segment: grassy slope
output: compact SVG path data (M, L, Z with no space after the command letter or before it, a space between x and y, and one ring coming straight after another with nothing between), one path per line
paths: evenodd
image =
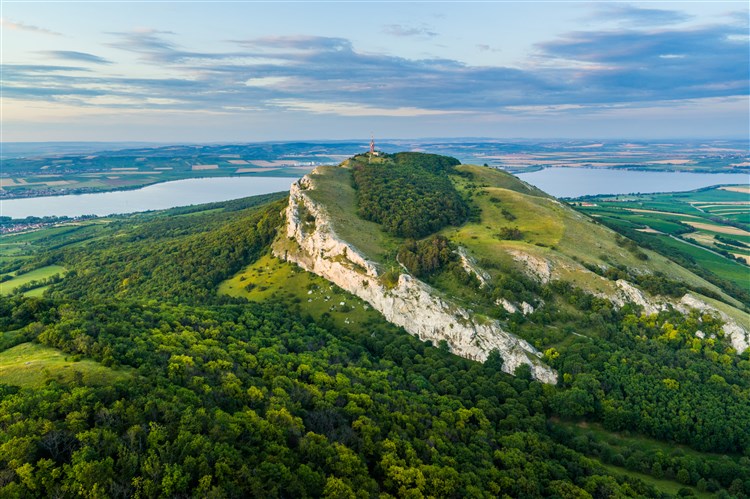
M596 460L601 466L614 475L623 475L639 479L648 484L653 486L658 490L664 493L675 495L682 489L691 490L692 496L700 499L707 499L716 496L708 492L702 492L693 487L687 486L675 481L662 478L656 478L647 474L629 470L625 468L612 465Z
M37 388L43 386L48 379L55 379L63 383L72 381L76 375L75 373L80 373L82 381L87 384L105 384L128 378L131 374L128 370L108 368L93 360L83 360L76 362L67 359L65 353L54 348L31 343L23 343L0 353L0 383L30 388Z
M293 264L282 261L268 254L262 257L219 286L218 293L230 296L239 297L258 302L284 297L290 302L298 304L304 313L308 314L315 320L320 320L326 313L338 327L355 327L362 326L369 320L375 319L380 316L363 301L316 275L305 271Z
M466 224L460 228L446 231L456 242L467 247L474 256L493 260L499 263L507 262L507 257L503 255L507 249L514 249L551 261L559 276L585 289L596 292L606 292L613 289L614 284L599 277L583 268L575 259L599 265L606 265L610 262L623 264L630 269L647 272L661 271L672 278L720 292L718 288L660 255L646 250L650 260L642 261L616 243L614 232L597 224L566 206L528 187L516 178L504 172L464 164L460 169L474 175L473 183L487 186L481 189L487 195L474 195L474 201L482 210L482 221L478 224ZM501 226L517 226L524 234L524 241L499 241L494 235ZM501 205L516 216L516 220L508 221L503 218L497 205L489 200L493 197L500 197ZM466 189L469 183L462 179L458 181L459 188Z

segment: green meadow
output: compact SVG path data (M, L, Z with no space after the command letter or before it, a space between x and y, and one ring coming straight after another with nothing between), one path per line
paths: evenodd
M19 274L7 281L0 283L0 293L5 294L10 294L18 287L26 285L35 281L41 281L49 278L57 274L63 275L66 271L64 267L57 265L49 265L44 267L39 268L23 273Z
M90 359L73 360L70 355L57 349L33 343L24 343L0 352L0 384L14 385L26 388L39 388L51 379L64 384L76 380L85 384L96 385L103 385L126 379L131 376L131 371L124 369L112 369Z

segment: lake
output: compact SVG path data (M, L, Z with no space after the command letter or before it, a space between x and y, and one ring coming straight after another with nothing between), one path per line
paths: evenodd
M114 214L166 209L175 207L230 200L239 198L288 190L296 178L284 177L245 177L200 178L174 181L156 184L133 190L86 194L0 200L0 215L16 218L24 218L28 216L74 216L91 215L103 216Z
M78 216L91 214L101 216L112 214L164 209L188 205L230 200L250 196L288 190L291 183L297 179L286 177L222 177L181 180L156 184L135 190L88 194L16 199L0 201L0 215L22 218L29 216ZM749 179L747 174L715 174L596 169L548 168L541 171L517 175L522 179L557 197L572 197L597 194L617 194L685 191L720 184L747 184Z
M521 179L556 197L577 197L585 195L669 192L687 191L719 184L749 184L750 177L746 174L666 172L581 168L548 168L538 171L516 175Z

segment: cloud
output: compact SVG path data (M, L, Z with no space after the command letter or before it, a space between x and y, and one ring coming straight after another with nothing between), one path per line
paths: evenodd
M162 35L173 35L173 32L145 28L126 32L113 32L107 33L119 39L106 45L111 47L141 55L143 60L161 65L165 64L180 63L190 60L209 59L217 59L234 56L231 54L222 54L185 51L166 39Z
M414 107L380 108L349 102L314 102L302 100L289 99L289 100L280 99L271 101L272 105L291 110L303 111L315 114L332 114L340 116L359 117L375 116L386 117L414 117L431 116L453 114L463 114L463 111L446 111L416 108Z
M693 17L685 13L671 10L667 10L637 7L625 4L607 3L603 3L598 6L597 12L589 17L598 21L616 21L623 25L635 27L660 26L682 23L689 20Z
M22 31L58 36L62 36L62 34L51 30L32 25L25 24L20 22L14 22L4 18L0 18L0 26L4 29L18 31Z
M498 48L495 48L487 44L477 44L476 46L480 51L485 52L502 52L502 49Z
M586 88L592 102L635 102L743 95L748 95L748 75L750 71L746 42L732 38L743 33L743 28L717 25L685 29L644 31L622 30L572 33L558 40L540 45L543 57L549 60L569 63L572 69L560 70L570 88Z
M5 82L13 91L57 102L76 102L81 106L107 105L137 108L210 111L248 109L278 112L280 108L297 112L351 116L419 116L460 113L584 113L597 108L646 107L657 102L726 97L748 94L747 41L732 38L745 32L737 24L682 28L642 30L622 29L573 32L537 46L538 54L527 67L474 66L450 59L411 59L388 54L359 52L349 39L323 36L274 36L232 41L235 50L213 53L192 51L171 42L170 33L150 29L111 34L117 38L109 45L141 56L143 63L158 68L158 74L169 74L169 78L130 78L63 66L5 66ZM66 58L88 63L96 55L73 52Z
M343 38L319 36L306 36L272 36L243 40L235 41L237 44L247 48L258 49L287 49L318 52L339 52L352 50L352 45L350 41Z
M383 26L382 32L397 37L422 37L429 38L437 36L439 34L425 27L419 27L405 26L398 24L391 24Z
M40 51L38 52L51 58L60 59L73 60L71 61L84 62L98 64L112 64L112 61L106 59L89 53L73 51L51 50L46 51Z

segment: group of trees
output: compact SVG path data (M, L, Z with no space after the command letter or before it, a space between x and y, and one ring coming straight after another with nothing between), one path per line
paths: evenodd
M399 249L397 255L398 261L412 274L418 277L424 277L435 272L450 262L457 260L457 256L451 247L448 239L443 236L436 235L426 239L418 241L411 239L404 242Z
M201 216L177 216L157 218L134 229L132 224L124 222L112 227L117 244L112 244L111 240L101 239L85 246L76 246L58 253L56 259L70 269L63 286L55 289L53 295L67 300L85 297L100 299L115 297L122 299L139 296L168 297L172 300L193 303L197 300L205 302L216 300L216 287L266 250L276 234L285 200L269 203L262 209L247 213L250 207L239 211L225 210Z
M599 428L588 429L560 424L551 424L550 428L554 439L576 450L596 457L605 463L626 468L632 471L649 474L658 479L670 479L685 485L695 486L701 492L716 492L725 489L719 497L742 497L747 495L745 483L750 481L750 457L732 457L725 455L698 453L679 446L668 446L641 438L625 438L621 437L601 438Z
M464 360L423 344L386 324L371 324L369 332L340 331L308 322L286 304L199 307L115 301L59 305L47 300L32 319L40 333L36 340L75 354L134 368L133 379L110 386L50 383L38 390L3 387L0 402L0 492L5 496L142 496L371 497L383 492L391 496L476 497L516 496L534 497L564 494L586 497L603 487L626 496L656 495L650 487L611 478L597 464L545 436L545 391L543 385L509 377L493 367Z
M686 315L669 309L652 315L642 315L630 305L617 310L606 300L594 299L564 283L553 283L556 293L587 316L581 319L564 312L538 310L529 321L516 327L545 334L551 334L538 328L546 323L554 323L563 331L577 332L557 357L547 359L559 372L564 390L556 394L551 402L554 411L564 417L601 421L609 430L638 432L663 440L683 443L703 451L742 454L750 454L750 392L750 351L738 356L723 336L722 322L716 315L694 312Z
M357 207L359 215L365 219L381 224L385 231L396 236L411 238L420 238L433 233L448 225L456 225L461 223L469 216L470 210L468 205L453 185L448 176L459 162L455 159L436 155L409 153L399 153L392 156L384 156L384 161L370 164L364 161L351 161L354 185L357 191Z

